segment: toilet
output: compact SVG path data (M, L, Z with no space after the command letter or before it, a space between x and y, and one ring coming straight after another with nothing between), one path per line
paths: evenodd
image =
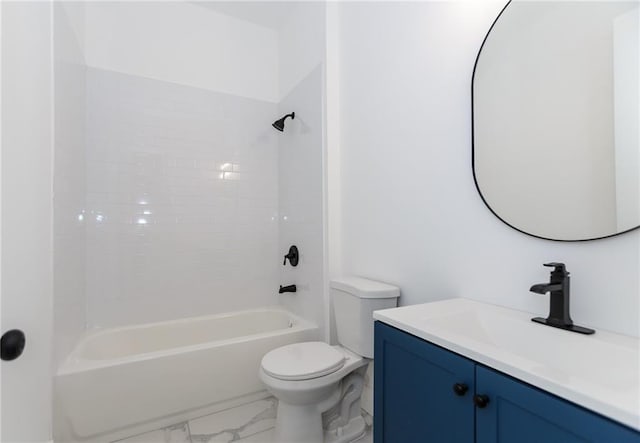
M346 277L331 281L330 286L339 345L333 346L323 342L304 342L287 345L268 352L262 359L259 376L270 392L279 400L275 430L275 440L279 443L319 443L323 442L340 443L352 442L362 437L365 431L365 423L360 412L360 397L362 393L366 366L373 357L374 335L373 311L397 306L397 299L400 295L399 288L388 284L358 277Z

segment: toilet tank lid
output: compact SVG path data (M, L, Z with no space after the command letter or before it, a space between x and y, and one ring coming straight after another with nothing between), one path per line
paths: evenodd
M333 279L330 283L331 288L340 290L361 298L396 298L400 296L400 290L398 287L385 283L359 277L350 276Z

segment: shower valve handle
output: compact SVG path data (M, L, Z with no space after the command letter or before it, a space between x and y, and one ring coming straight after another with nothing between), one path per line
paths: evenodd
M299 259L299 253L298 248L294 245L292 245L289 249L289 253L284 256L284 260L283 265L286 265L287 259L289 260L290 264L294 267L298 265Z

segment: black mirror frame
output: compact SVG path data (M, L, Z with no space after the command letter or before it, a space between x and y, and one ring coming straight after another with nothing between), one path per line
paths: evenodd
M477 65L486 41L494 27L512 1L508 0L506 4L501 10L487 32L478 51L474 65L471 80L471 149L472 147L471 163L474 183L480 197L485 205L493 215L506 225L515 230L529 236L540 239L561 242L584 242L609 238L621 235L639 229L640 225L634 227L626 230L609 235L598 237L582 239L559 239L546 237L538 235L522 230L506 221L499 215L494 210L487 201L481 191L477 180L475 168L475 129L474 106L474 84Z

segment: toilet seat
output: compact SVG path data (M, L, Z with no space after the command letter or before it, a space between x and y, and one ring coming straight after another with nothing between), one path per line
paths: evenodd
M344 366L345 362L345 355L334 348L323 342L304 342L302 343L295 343L278 348L269 352L263 357L261 365L264 372L273 377L282 380L307 380L321 377L335 372Z

